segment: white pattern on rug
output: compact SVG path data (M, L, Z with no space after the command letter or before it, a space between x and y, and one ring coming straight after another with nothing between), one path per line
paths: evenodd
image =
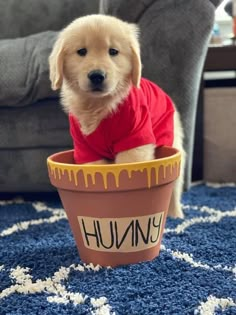
M236 187L236 183L233 182L223 183L207 182L204 184L209 187L215 188L230 187Z
M34 220L24 221L19 222L4 230L0 233L0 237L2 237L7 236L20 231L27 230L30 226L43 224L46 223L50 224L54 223L63 219L67 219L67 217L65 212L63 208L53 208L47 207L46 203L39 202L35 202L31 204L37 212L48 211L52 213L52 216L48 218ZM4 204L9 204L8 201ZM19 203L17 199L17 204ZM12 203L13 202L9 203L12 204ZM2 204L3 206L3 201Z
M217 298L211 295L207 298L207 301L205 302L201 302L199 307L195 310L194 315L214 315L216 309L221 308L223 311L230 307L236 306L236 302L235 302L230 298Z
M212 208L205 206L199 207L195 206L190 208L192 209L190 210L199 210L200 212L204 212L209 214L213 214L211 216L203 217L199 217L188 219L190 220L185 220L175 228L173 229L165 229L164 233L174 233L179 234L184 232L185 230L193 225L200 223L216 223L220 221L222 219L226 217L236 217L236 209L234 209L230 211L226 211L216 210ZM185 205L184 207L183 205L183 209L189 209L190 207L189 205Z
M207 269L212 271L216 270L225 271L231 273L232 273L236 281L236 264L233 266L223 266L219 264L214 266L210 266L206 264L204 264L199 261L195 261L192 254L184 253L186 252L175 251L168 249L163 245L161 245L161 250L165 251L171 254L174 259L178 259L184 261L190 265L195 268L200 268Z
M61 282L67 280L71 271L73 270L79 272L86 272L87 270L97 272L102 268L99 266L93 266L93 264L76 265L72 264L71 266L67 267L61 267L52 277L48 277L44 280L39 279L34 282L30 273L30 268L23 268L19 266L10 270L9 276L15 284L14 284L0 292L0 299L6 298L10 295L16 293L23 294L48 293L47 301L51 303L65 304L72 303L76 306L76 305L85 303L85 302L89 297L83 294L78 292L74 293L67 291L65 286L61 284ZM111 308L106 297L94 298L90 298L91 310L91 315L116 315L113 311L111 314Z

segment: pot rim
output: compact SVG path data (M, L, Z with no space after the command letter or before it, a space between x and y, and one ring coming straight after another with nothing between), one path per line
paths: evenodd
M170 164L181 158L181 154L179 150L173 147L169 147L165 146L165 148L172 150L176 153L170 155L166 157L157 158L149 161L136 162L132 163L108 164L78 164L64 163L58 162L54 160L57 156L64 154L73 153L74 149L70 150L61 151L51 155L47 158L47 164L50 166L58 167L59 168L61 167L65 169L68 167L71 169L75 169L86 170L90 169L94 171L108 171L119 170L130 169L135 170L141 167L150 167L148 168L154 167L160 164L162 164L168 161Z

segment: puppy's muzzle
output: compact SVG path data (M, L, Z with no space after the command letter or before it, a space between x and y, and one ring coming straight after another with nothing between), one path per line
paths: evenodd
M101 70L93 70L88 73L88 77L91 83L92 87L92 89L96 91L97 90L102 90L102 86L104 81L106 77L106 74Z

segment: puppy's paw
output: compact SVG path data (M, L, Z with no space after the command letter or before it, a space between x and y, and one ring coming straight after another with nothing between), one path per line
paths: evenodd
M179 218L183 219L184 217L184 212L183 214L181 203L179 201L177 202L174 201L172 197L168 211L168 216L175 218Z

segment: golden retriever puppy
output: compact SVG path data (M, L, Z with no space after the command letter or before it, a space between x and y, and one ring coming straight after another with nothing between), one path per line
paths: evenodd
M172 101L164 91L152 82L141 77L141 69L140 48L138 38L138 29L136 25L130 24L114 17L102 15L89 15L75 20L60 33L49 58L50 68L50 79L54 90L61 88L62 103L65 111L69 114L70 129L74 144L74 159L76 163L83 163L102 164L111 162L122 163L145 161L154 159L155 147L165 145L173 145L183 152L183 134L179 115L175 109ZM180 177L175 185L168 214L175 217L183 217L180 201L183 183L184 155Z

